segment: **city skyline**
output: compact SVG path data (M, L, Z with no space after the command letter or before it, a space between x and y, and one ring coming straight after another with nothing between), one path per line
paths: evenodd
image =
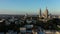
M46 9L47 6L49 13L53 14L57 14L60 15L59 12L60 14L60 9L59 11L60 7L58 6L60 6L59 2L60 4L60 0L0 0L0 14L27 14L25 13L32 14L38 14L39 10L41 9L43 13Z

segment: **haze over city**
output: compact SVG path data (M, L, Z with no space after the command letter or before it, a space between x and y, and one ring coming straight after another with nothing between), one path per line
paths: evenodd
M54 14L60 15L59 12L60 14L60 6L59 8L60 4L60 0L0 0L0 14L27 14L25 13L32 14L38 14L39 10L41 9L43 13L45 11L46 7L48 8L49 12L49 13Z

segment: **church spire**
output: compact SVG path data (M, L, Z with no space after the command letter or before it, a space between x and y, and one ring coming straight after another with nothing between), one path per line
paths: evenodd
M39 11L39 17L41 17L41 8Z
M40 10L40 17L41 15L41 8Z
M47 7L46 6L46 11L48 11Z
M48 10L46 6L46 18L48 18Z

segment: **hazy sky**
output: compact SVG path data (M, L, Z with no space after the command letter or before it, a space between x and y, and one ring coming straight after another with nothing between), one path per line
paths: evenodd
M46 5L49 11L49 13L55 14L59 14L60 12L60 0L0 0L0 14L23 14L27 13L32 14L37 14L38 13L40 8L41 8L42 12L44 12L46 8Z

